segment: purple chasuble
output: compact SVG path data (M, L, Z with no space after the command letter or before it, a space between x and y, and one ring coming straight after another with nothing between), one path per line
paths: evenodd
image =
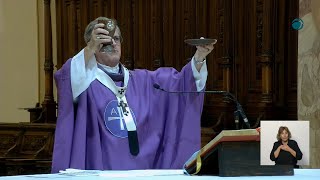
M190 62L179 72L172 68L160 68L155 71L141 70L130 71L130 76L126 93L126 97L137 127L140 151L137 156L131 155L128 144L128 140L122 131L127 129L124 124L121 124L121 117L117 116L117 111L112 109L113 103L117 101L115 95L97 79L93 81L87 89L81 93L76 104L73 101L70 74L71 59L69 59L60 70L55 73L55 79L58 91L58 118L56 126L54 150L53 155L52 172L56 173L60 170L64 170L68 168L87 169L112 170L147 169L180 169L188 158L196 151L200 149L201 138L200 131L200 121L203 105L204 97L204 93L194 94L171 94L155 89L152 84L158 83L162 88L172 91L197 91ZM112 120L112 125L108 126L108 119ZM113 133L119 133L118 136ZM120 86L120 82L116 84Z

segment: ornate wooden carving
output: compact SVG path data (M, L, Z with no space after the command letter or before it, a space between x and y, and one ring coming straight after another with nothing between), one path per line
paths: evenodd
M256 50L257 54L260 54L262 50L263 36L263 6L263 2L258 0L257 0L256 11L256 38L257 36L256 42L257 42L256 46Z
M22 145L23 143L24 145L21 150L24 152L31 152L36 151L40 149L46 144L47 138L47 137L40 136L28 135L29 136L24 136L23 139Z
M262 63L262 102L271 103L272 101L272 72L271 68L273 63L273 48L272 50L273 25L272 20L274 19L273 15L274 10L273 6L274 0L265 0L263 3L263 23L262 48L262 52L258 54L260 58L260 62Z
M51 21L50 4L50 0L44 0L45 28L45 61L44 65L45 75L45 95L44 100L42 104L42 106L44 110L44 118L45 122L52 123L56 122L56 104L54 100L53 91L53 68L52 47L52 32Z
M0 148L2 153L4 149L6 152L9 149L13 146L14 146L16 142L18 137L17 136L16 134L10 135L2 135L2 134L1 132L0 141L1 143Z
M262 65L262 102L264 102L268 103L272 102L272 69L271 71L272 63L272 57L271 53L264 53L260 55L260 61Z
M174 67L179 70L187 63L186 59L193 55L195 48L188 46L182 41L186 38L197 38L204 36L218 39L215 49L207 58L209 74L206 89L227 90L234 94L242 104L252 125L257 125L261 119L296 119L296 47L297 33L285 25L294 17L298 17L298 1L258 0L178 0L174 1L168 0L154 0L150 1L136 0L100 0L88 1L72 0L67 1L57 0L58 67L80 50L85 46L82 36L86 25L92 20L99 16L105 16L118 19L124 41L122 45L122 61L129 69L140 68L146 68L151 70L164 66ZM233 117L234 105L230 102L224 100L220 95L207 94L202 119L202 125L211 127L217 130L234 128L234 121Z
M229 56L225 57L223 57L223 60L221 64L222 64L223 72L223 89L224 91L228 91L229 92L232 88L231 89L232 79L232 74L231 70L232 66L232 58Z
M2 123L0 126L0 169L0 175L12 175L25 174L46 173L50 173L51 162L53 147L55 124L29 123Z

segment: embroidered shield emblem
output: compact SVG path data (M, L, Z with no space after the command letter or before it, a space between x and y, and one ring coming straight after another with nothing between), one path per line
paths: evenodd
M104 122L106 127L109 131L112 134L117 137L122 138L127 138L128 136L128 134L123 115L120 109L122 107L118 107L118 101L116 100L111 100L107 105L105 109L104 116ZM130 107L130 111L132 115L132 116L135 124L137 127L136 118L131 108Z

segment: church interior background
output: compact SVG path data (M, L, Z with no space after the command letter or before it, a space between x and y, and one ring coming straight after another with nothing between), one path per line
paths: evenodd
M99 16L113 17L118 20L124 39L122 61L129 69L144 68L152 70L164 66L176 67L179 71L192 55L195 49L185 44L183 39L205 37L216 38L218 42L207 60L209 73L206 90L224 90L233 93L242 105L253 128L259 127L261 120L310 120L310 165L305 167L320 168L320 135L320 93L319 89L320 43L320 1L314 0L160 0L147 1L143 0L32 0L25 1L15 0L0 0L0 79L1 84L0 93L0 175L6 174L41 173L50 171L56 115L56 91L52 75L66 60L74 55L85 46L83 39L84 29L89 22ZM233 115L234 105L219 95L206 94L202 119L202 145L206 144L222 130L235 128ZM305 27L298 31L291 28L291 21L296 18L302 18Z

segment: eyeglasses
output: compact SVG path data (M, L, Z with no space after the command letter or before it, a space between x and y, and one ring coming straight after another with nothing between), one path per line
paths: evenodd
M113 39L114 40L116 44L118 44L122 43L123 39L122 36L114 36Z

